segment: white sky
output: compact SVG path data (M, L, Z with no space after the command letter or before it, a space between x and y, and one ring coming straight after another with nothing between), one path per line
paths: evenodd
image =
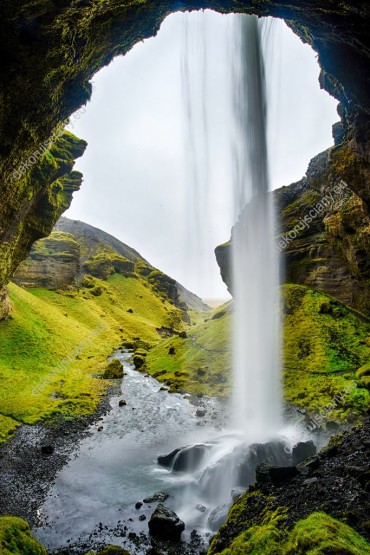
M117 58L93 78L94 93L85 113L77 119L72 117L72 132L89 142L87 151L75 166L85 175L81 191L77 193L66 216L84 221L110 233L137 250L154 265L179 281L203 298L227 298L228 294L220 276L213 252L215 246L229 239L232 222L231 212L229 153L225 134L227 94L226 82L229 78L228 55L225 33L232 16L223 16L209 11L205 13L173 14L165 20L158 35L137 45L124 57ZM267 54L267 72L269 87L270 141L270 163L271 185L275 188L297 181L304 175L309 161L313 156L332 145L331 126L338 119L335 100L319 89L318 80L319 68L313 51L301 42L283 22L278 21ZM202 236L190 241L193 214L188 200L186 175L189 164L185 155L184 135L186 130L181 75L183 24L185 17L195 18L199 27L206 29L207 45L207 86L206 97L211 113L210 172L208 211L202 218Z

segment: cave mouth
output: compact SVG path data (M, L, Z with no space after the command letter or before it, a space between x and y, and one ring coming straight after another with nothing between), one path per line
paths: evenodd
M226 140L229 114L228 97L231 72L228 56L229 36L233 14L224 15L208 10L204 12L178 12L167 17L156 36L138 44L123 57L119 56L108 66L95 75L92 99L82 111L72 115L70 128L73 133L87 140L89 147L76 166L84 175L85 182L65 216L85 221L110 232L154 260L155 265L181 281L203 298L224 298L228 295L221 281L213 252L215 247L226 240L235 221L232 211L229 177L232 171L229 156L230 146ZM277 27L266 42L268 97L270 108L269 143L271 152L270 171L273 190L298 180L303 176L312 157L333 144L331 126L338 119L335 100L318 86L319 67L313 51L306 45L280 20L271 18ZM196 164L201 165L200 156L209 157L208 169L191 167L189 147L186 143L188 131L186 118L185 93L193 104L193 117L202 120L197 127L195 141L200 154ZM208 175L208 183L198 184L198 191L190 182L190 171ZM202 213L201 222L194 205L197 196ZM190 73L188 85L184 83L184 63ZM186 213L191 209L195 221L187 221ZM196 240L190 243L192 225L196 231ZM129 207L122 219L121 206ZM210 137L205 137L204 124ZM207 282L213 284L207 291Z

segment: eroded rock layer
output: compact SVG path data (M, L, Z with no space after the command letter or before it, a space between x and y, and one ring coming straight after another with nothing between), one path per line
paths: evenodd
M301 181L273 192L273 199L280 228L276 231L276 251L282 255L284 271L282 282L301 284L322 291L339 299L344 303L369 315L370 312L370 218L366 202L355 191L360 189L364 179L361 173L353 174L348 181L343 181L341 170L351 156L349 146L342 145L328 150L317 156L310 162L306 175ZM216 254L223 278L231 290L231 242L217 247ZM248 218L249 211L253 209L253 204L246 207L241 218Z

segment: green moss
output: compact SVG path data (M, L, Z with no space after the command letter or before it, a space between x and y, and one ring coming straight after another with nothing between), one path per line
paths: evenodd
M128 551L121 547L112 545L109 545L97 552L90 552L85 555L131 555Z
M330 553L334 554L349 555L370 555L370 545L366 540L347 525L323 513L313 513L307 518L298 522L290 534L287 542L282 552L285 555L326 555Z
M368 343L370 332L369 324L339 302L322 293L297 285L286 285L283 289L283 303L285 315L284 332L285 397L287 401L311 410L324 411L325 418L344 419L350 412L365 413L370 402L369 392L364 388L359 388L355 380L357 371L370 357L370 349Z
M12 187L16 187L16 194L9 196L7 206L9 222L5 220L0 211L0 227L7 230L0 244L0 284L5 283L13 274L19 264L27 255L33 242L49 234L56 221L69 206L74 192L79 189L83 176L78 172L72 171L75 159L83 154L86 147L86 142L79 139L69 132L64 131L44 153L36 157L35 163L30 163L29 168L23 175L20 170L21 164L16 167L10 179Z
M217 536L213 541L207 555L327 555L331 554L340 555L365 555L370 553L370 544L361 536L347 525L323 513L313 513L306 518L299 521L292 530L287 530L285 526L285 517L287 510L280 508L273 512L262 515L260 524L250 526L231 540L229 547L221 551L217 550ZM229 517L228 521L223 529L230 527L233 531L233 524Z
M203 313L197 318L199 323L189 328L186 338L175 336L161 342L150 350L146 358L145 370L160 381L170 385L172 391L186 390L191 393L197 393L201 392L208 395L225 396L229 395L230 391L231 357L230 332L230 304L222 308L226 311L222 317L212 320L212 314L219 312L221 308L209 313ZM169 353L174 351L174 355Z
M64 292L37 289L27 291L11 283L9 290L14 309L12 317L0 323L0 415L0 441L5 440L21 421L31 424L43 419L53 418L58 415L69 418L90 413L95 409L105 391L108 384L98 378L105 372L107 357L125 341L133 342L140 336L142 345L149 346L161 341L157 329L163 327L176 326L176 322L181 323L181 311L155 294L142 279L124 277L116 273L105 282L96 279L96 286L102 287L106 293L98 297L88 295L86 289ZM133 314L126 313L129 306L135 310Z
M29 525L21 518L6 516L2 516L0 519L0 550L2 555L47 555L46 549L31 535Z
M116 272L127 277L132 277L134 273L135 264L126 258L112 251L104 251L97 254L85 262L83 266L84 267L84 271L93 276L105 280L107 280L109 276Z
M109 362L104 372L103 377L105 379L118 379L122 378L124 374L122 365L118 359L113 359L113 360Z

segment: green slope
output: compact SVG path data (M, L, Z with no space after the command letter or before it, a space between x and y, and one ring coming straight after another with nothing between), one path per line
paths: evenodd
M138 277L126 278L115 273L107 281L93 280L93 288L84 288L74 291L57 292L44 289L25 290L13 284L10 285L10 295L13 305L12 317L0 323L0 439L5 440L19 422L34 423L42 419L62 415L68 417L89 413L96 407L107 386L107 382L98 378L105 369L107 357L124 342L138 338L152 345L162 339L155 328L165 327L182 329L181 312L171 302L155 292L149 283Z

